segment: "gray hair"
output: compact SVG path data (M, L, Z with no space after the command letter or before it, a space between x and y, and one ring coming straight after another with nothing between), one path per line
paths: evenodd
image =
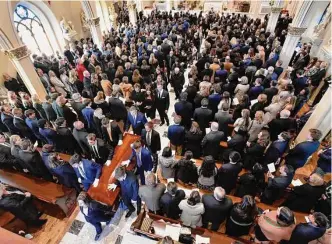
M289 118L289 117L291 113L289 110L284 109L284 111L283 109L280 113L280 118Z
M217 131L219 127L219 126L217 122L212 122L211 125L211 131Z
M153 173L151 173L147 175L146 178L146 185L151 186L157 185L156 184L156 175Z
M216 200L220 201L224 199L226 194L224 189L221 187L215 187L214 192L214 196Z
M124 167L119 167L115 169L115 171L114 176L117 180L121 178L126 174L125 169Z

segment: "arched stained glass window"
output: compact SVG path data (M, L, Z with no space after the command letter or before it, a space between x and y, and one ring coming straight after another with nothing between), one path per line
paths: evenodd
M14 12L14 23L18 34L22 41L30 50L33 53L39 54L44 53L47 55L50 55L54 53L52 46L41 21L36 14L26 7L22 5L17 5Z

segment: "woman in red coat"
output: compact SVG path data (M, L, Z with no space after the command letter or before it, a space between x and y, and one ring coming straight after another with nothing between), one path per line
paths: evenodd
M76 67L77 72L79 80L82 82L83 82L83 77L84 79L83 73L86 69L84 65L83 66L83 61L84 60L80 59L79 58L78 63Z

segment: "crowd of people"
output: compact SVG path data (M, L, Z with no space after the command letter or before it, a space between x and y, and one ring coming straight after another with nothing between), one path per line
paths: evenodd
M76 189L80 208L87 221L95 226L98 240L102 232L101 222L109 222L114 214L110 208L103 206L89 197L86 192L89 188L98 186L102 167L111 165L115 147L121 145L124 134L130 131L142 137L132 145L132 158L136 159L136 174L126 171L124 167L118 167L115 171L116 184L109 185L109 190L121 187L121 199L128 210L126 218L134 212L140 213L142 200L149 211L175 219L181 219L184 225L193 227L202 226L206 228L212 222L212 229L217 231L222 223L226 221L226 234L233 236L247 235L258 217L255 233L257 242L273 241L289 243L306 243L328 235L331 200L331 183L325 184L323 176L331 171L331 148L325 148L319 151L318 167L304 185L296 187L277 210L263 211L257 207L256 201L271 204L284 196L284 192L293 180L295 170L303 166L311 155L319 149L322 133L316 129L311 129L306 140L289 149L289 145L301 128L302 119L295 116L326 75L327 63L310 56L311 43L304 43L295 53L289 68L284 70L279 56L287 33L287 25L282 15L276 32L268 32L266 28L268 19L252 19L245 15L233 14L218 14L213 11L203 14L154 12L147 17L140 13L135 26L124 22L104 36L102 47L98 47L90 38L72 42L62 54L58 53L50 57L36 54L32 56L35 68L48 94L44 99L35 94L30 95L21 81L5 74L5 86L8 90L8 103L1 105L0 167L19 171ZM17 202L21 203L32 195L8 191L2 186L0 207L10 209L5 200L18 194ZM159 127L167 125L167 136L171 144L162 149L160 135L154 128L157 122L156 111L160 119ZM200 189L214 192L202 196L194 189L188 199L176 183L195 185ZM313 208L315 212L309 216L310 223L296 224L293 211L310 212ZM24 219L30 224L42 224L46 221L35 221L39 212L34 210ZM155 173L159 169L163 179L173 178L176 182L159 183ZM170 92L175 92L174 114L169 114L170 104ZM69 162L63 162L58 153L73 154ZM234 193L243 200L234 204L227 194ZM272 163L279 173L274 175L268 169ZM203 158L201 166L197 167L194 159ZM224 163L219 169L216 165L217 161ZM285 163L281 163L281 159L286 152ZM243 168L247 173L239 175ZM323 80L328 84L330 77ZM265 183L265 173L268 179Z

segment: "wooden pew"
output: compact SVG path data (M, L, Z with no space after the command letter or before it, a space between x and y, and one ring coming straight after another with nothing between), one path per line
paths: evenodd
M0 228L0 239L2 244L32 244L36 242L34 242L29 240L19 235L13 233L9 231L2 228Z
M76 205L76 193L74 189L71 189L61 185L28 175L16 171L10 170L0 170L0 181L3 183L21 190L30 192L34 196L44 202L52 204L59 207L66 216L70 215L74 209Z
M140 136L130 134L126 134L123 139L123 143L121 146L117 146L110 166L103 166L102 173L99 182L98 186L96 187L91 186L88 191L89 196L93 199L105 204L109 205L113 205L117 199L120 191L119 186L113 191L107 190L108 184L114 183L115 179L113 173L118 166L124 161L129 159L131 155L132 151L131 144L136 141L140 139ZM134 168L135 164L136 163L132 162L128 165L127 170L130 170Z

